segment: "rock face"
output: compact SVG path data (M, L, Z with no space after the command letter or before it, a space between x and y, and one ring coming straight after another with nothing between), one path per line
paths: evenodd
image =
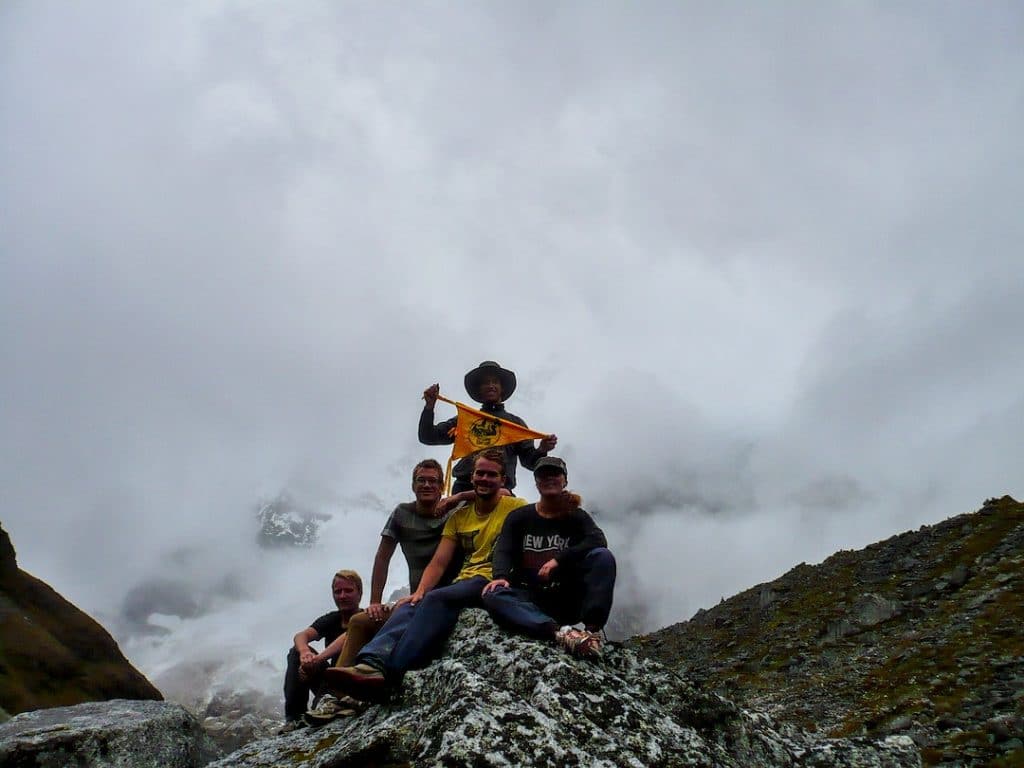
M215 691L209 699L196 699L180 693L177 697L174 692L165 688L168 699L176 701L184 706L198 718L204 730L225 754L233 751L250 742L276 733L280 726L281 699L279 695L271 697L267 693L249 689L229 692L222 690ZM201 685L195 689L203 690Z
M108 632L94 620L64 599L46 584L19 569L8 534L0 527L0 683L0 707L12 714L34 709L118 698L161 700L161 694L125 658Z
M397 765L420 766L682 766L918 766L917 751L908 737L893 737L879 744L867 739L824 740L789 726L780 728L767 716L744 711L719 696L698 691L689 681L621 646L608 646L604 659L595 662L572 659L551 645L512 636L497 629L482 610L465 610L443 658L423 670L408 674L399 699L315 730L308 729L252 743L212 765L218 768L233 768L298 764L314 768Z
M818 566L801 565L768 584L758 585L685 622L633 640L630 644L709 688L782 719L835 736L907 734L919 745L924 762L930 765L1024 765L1024 505L1005 497L988 501L981 510L897 536L858 551L837 553Z
M113 700L22 713L0 726L0 765L12 768L66 768L72 766L99 768L200 768L217 755L195 719L181 706L162 702Z

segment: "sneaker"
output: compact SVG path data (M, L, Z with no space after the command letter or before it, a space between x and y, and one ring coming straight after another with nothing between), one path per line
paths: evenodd
M583 658L595 658L600 656L602 651L602 642L600 634L574 628L570 626L564 626L555 633L555 643L571 654Z
M359 711L347 697L337 697L330 694L323 694L317 706L307 711L303 718L306 724L313 726L329 722L339 717L347 717L356 715Z
M324 676L325 684L333 690L345 693L360 701L375 701L387 696L387 681L383 672L370 665L361 663L350 667L332 667L325 671Z

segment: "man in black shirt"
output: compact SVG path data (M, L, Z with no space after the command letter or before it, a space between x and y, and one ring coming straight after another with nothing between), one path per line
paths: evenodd
M349 620L358 611L362 593L362 581L357 572L349 570L339 570L332 579L332 596L337 609L319 617L311 625L294 636L293 645L288 654L286 675L284 685L286 721L298 722L307 710L311 690L318 695L322 692L322 673L334 662L334 656L329 653L330 645L346 632ZM325 650L318 653L309 643L323 639Z
M603 532L580 506L580 497L566 491L567 475L565 463L559 458L549 456L538 460L534 472L540 500L512 511L506 519L494 552L492 581L483 589L483 603L498 625L538 638L554 640L566 650L581 656L597 656L601 649L601 633L611 610L616 572L616 564ZM567 625L583 622L583 631Z
M516 374L493 361L485 361L465 375L464 382L467 393L482 406L480 410L501 419L527 427L526 421L505 410L503 402L513 394L517 384ZM425 405L420 417L418 432L418 440L424 445L451 445L455 438L450 434L457 424L457 416L434 425L434 410L439 392L439 385L435 383L426 389L423 394ZM539 448L535 448L532 440L527 440L500 447L506 453L506 487L510 490L515 488L517 459L528 469L533 469L537 461L557 445L557 436L553 434L541 440ZM473 469L472 457L464 457L458 461L453 469L454 483L452 489L453 494L471 490L473 486L470 480Z

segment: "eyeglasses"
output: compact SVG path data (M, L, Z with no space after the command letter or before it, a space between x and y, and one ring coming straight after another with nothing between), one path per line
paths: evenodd
M442 481L440 479L425 477L417 477L414 481L415 484L420 485L440 485Z

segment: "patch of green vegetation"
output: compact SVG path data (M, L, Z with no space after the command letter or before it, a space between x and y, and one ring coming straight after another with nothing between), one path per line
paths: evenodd
M1019 627L1024 626L1024 594L1007 576L1018 578L1022 566L1006 543L1019 540L1024 524L1024 504L1006 497L986 502L984 510L945 521L922 531L908 532L857 552L839 552L817 566L800 565L772 582L748 590L699 615L676 639L671 629L658 633L659 643L648 651L672 665L674 658L686 658L696 674L737 701L771 702L785 707L787 720L807 728L821 722L824 699L846 707L841 722L825 721L822 729L833 736L885 734L896 717L931 722L942 716L970 724L990 689L1006 684L993 661L1019 659L1022 653ZM824 634L830 622L850 618L855 603L867 591L901 603L906 615L844 638ZM915 582L927 586L962 565L969 570L966 584L908 599L907 588ZM926 765L946 761L956 749L949 742L921 752ZM1000 752L986 739L962 746L992 756ZM1023 754L1009 753L1002 764L1024 766ZM911 574L900 570L905 555L920 563ZM984 557L997 550L1010 555L1000 562ZM770 589L776 594L762 607L762 594ZM1013 708L1024 713L1024 700L1018 699Z
M999 757L995 758L989 762L989 768L1024 768L1024 749L1019 749Z
M983 731L977 730L965 731L953 734L949 739L949 743L953 746L963 747L968 746L988 746L992 741L988 734Z
M986 507L985 512L968 519L973 523L972 531L965 536L960 529L953 529L931 549L936 563L931 575L937 577L959 565L970 566L980 556L992 551L1010 532L1024 522L1024 503L1020 503L1007 496ZM959 541L952 558L942 557L950 552L950 545Z
M0 707L14 714L33 709L46 708L114 698L161 699L160 694L124 657L110 635L96 622L37 579L16 569L9 569L0 574L0 597L6 603L0 617Z
M308 751L298 750L289 751L285 756L293 765L296 765L310 761L324 750L329 748L335 744L340 738L340 734L331 734L319 739L312 749Z

